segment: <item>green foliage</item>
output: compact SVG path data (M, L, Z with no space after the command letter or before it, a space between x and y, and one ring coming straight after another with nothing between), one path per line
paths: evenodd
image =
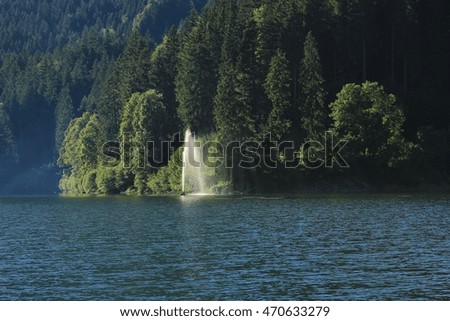
M60 190L66 193L85 194L95 194L98 190L96 181L97 179L97 171L98 159L101 149L102 141L98 139L102 126L97 115L86 112L79 118L73 120L70 124L65 136L60 152L60 157L58 161L59 166L67 168L60 182Z
M155 174L149 177L147 188L153 193L159 194L163 194L169 192L173 192L180 193L182 190L181 182L182 180L182 158L183 148L179 148L174 154L169 162L168 166L161 169Z
M120 128L119 137L122 144L121 148L125 162L129 162L126 166L130 168L135 177L134 182L134 186L138 194L147 193L147 182L148 178L151 173L151 169L148 160L149 154L144 151L147 147L147 142L155 142L155 155L160 154L159 146L162 141L168 139L167 131L168 127L166 112L166 108L163 104L163 96L152 89L144 93L134 93L124 108L122 120ZM127 148L131 145L131 151Z
M89 119L84 128L80 131L78 139L75 143L75 154L83 165L88 168L95 168L97 164L103 142L99 138L102 131L102 125L97 115L96 114L92 114ZM64 149L67 150L68 146Z
M55 143L56 149L58 152L64 139L64 135L67 128L69 124L72 119L73 113L73 103L70 94L69 88L65 87L61 92L58 101L55 112L55 120L56 124L55 135Z
M9 117L5 111L2 103L0 103L0 160L6 158L13 158L13 159L17 157L17 153L15 141L11 130Z
M59 188L62 193L69 194L82 194L82 189L81 184L76 176L72 174L64 173L61 178L60 182L59 183Z
M211 192L215 194L224 195L233 193L233 186L231 181L227 180L220 180L212 187Z
M249 95L248 76L240 72L228 62L225 62L221 68L220 81L217 90L217 94L215 101L214 118L217 130L223 142L228 142L249 139L254 136L255 130L254 120L251 111Z
M99 162L99 149L106 140L124 139L126 131L130 140L137 142L166 140L172 134L188 127L205 137L214 136L222 141L256 139L269 130L275 139L290 138L297 144L303 140L319 139L329 126L327 92L334 95L346 84L333 106L334 130L353 142L345 148L356 162L372 166L362 167L361 172L387 167L402 169L406 176L424 169L430 180L436 180L448 170L447 145L444 138L450 117L448 106L450 98L448 70L450 46L448 39L450 4L444 2L401 0L386 1L296 0L213 0L197 15L207 0L72 1L59 2L44 0L31 1L3 0L0 5L0 153L2 172L31 172L42 165L56 162L54 148L61 150L59 164L65 171L61 181L63 191L81 193L131 193L162 192L179 190L178 172L171 163L159 172L139 166L142 151L135 148L121 156L132 156L131 169L120 168L117 161L114 168L103 168ZM239 171L230 175L220 170L207 173L218 190L232 190L238 185L241 190L252 184L266 184L261 175L282 180L289 173L267 168L250 172ZM407 112L403 114L393 98L374 84L353 85L369 78L385 86L398 97ZM434 130L420 130L415 146L403 139L403 123L408 137L412 137L423 126L432 126ZM438 159L432 169L425 169L431 159ZM151 38L160 43L154 50Z
M76 171L88 168L96 168L98 157L103 142L98 140L99 135L102 126L97 115L86 112L83 116L72 121L69 126L64 140L60 152L59 164L62 166L69 166Z
M80 134L85 127L89 121L92 114L88 113L84 113L81 117L72 120L66 132L65 136L60 152L60 156L58 161L58 165L62 167L70 167L74 170L77 171L82 165L80 157L77 152L81 145Z
M258 31L256 40L258 45L256 53L256 57L261 64L268 66L271 60L273 54L282 44L282 36L284 32L286 32L289 24L289 20L292 14L292 1L264 1L264 3L253 11L253 19L256 25Z
M97 172L96 170L92 170L88 172L83 176L82 184L83 188L83 192L86 194L93 194L97 192L98 188L97 189L96 178Z
M167 166L159 170L157 173L150 175L147 186L149 191L156 194L175 193L180 193L182 190L182 169L183 160L182 160L184 148L178 148L172 156ZM223 166L218 168L213 166L208 167L206 163L202 171L207 186L210 188L207 192L215 193L219 194L224 193L230 193L234 190L228 176L229 170ZM196 137L196 141L203 145L207 142L217 142L220 137L215 133L201 137ZM218 150L210 150L215 148L211 146L207 154L202 156L213 163L213 160L208 158L212 155L208 153L214 153ZM187 173L186 192L191 190L189 173Z
M334 123L333 129L336 134L338 139L348 140L350 142L348 146L348 156L358 159L364 159L387 166L393 167L405 157L407 145L403 136L403 127L405 119L403 111L396 103L396 97L392 94L387 94L382 86L377 83L366 82L361 85L353 84L348 84L344 86L340 93L338 93L336 101L331 104L332 116Z
M180 38L177 29L173 28L165 35L161 44L157 46L151 57L151 62L150 81L156 90L162 94L163 98L163 103L167 110L168 121L167 124L168 128L166 130L171 133L175 133L179 131L181 127L181 123L177 114L178 104L175 93L175 81L178 70L178 53L180 49Z
M105 125L105 132L103 136L109 138L107 139L112 139L116 137L120 124L122 108L125 102L122 94L120 86L121 82L121 78L117 72L113 71L108 77L104 88L100 98L99 105L97 109L100 118Z
M183 40L181 49L179 53L179 63L178 74L176 78L176 95L179 105L178 114L185 127L197 132L202 131L207 132L213 129L213 114L214 96L217 83L217 63L213 58L211 38L209 27L207 22L199 18L192 30L187 34Z
M96 178L96 184L98 187L98 193L103 194L117 194L125 192L129 188L133 185L134 176L127 170L120 166L115 167L99 167Z
M147 142L154 142L158 143L169 137L166 130L167 124L166 109L162 101L162 95L152 89L144 93L134 93L124 108L120 129L119 136L121 143L127 141L141 145L146 145ZM131 163L133 168L142 167L142 162L137 158L133 158Z
M97 179L97 170L81 170L83 171L68 173L64 173L59 183L59 188L63 193L68 194L73 194L77 195L86 194L98 194Z
M9 0L3 0L0 4L0 30L3 30L0 45L3 50L17 51L26 50L33 52L38 50L43 51L51 51L60 46L75 42L87 32L92 31L99 33L112 33L120 35L124 35L134 28L159 40L161 36L170 26L178 24L181 19L185 18L193 6L200 10L208 0L181 1L177 0L137 0L133 1L119 0L108 0L104 1L92 0L68 0L63 2L44 0L23 1Z
M292 106L293 101L291 87L291 77L288 71L288 62L284 53L280 50L278 50L272 59L270 65L269 72L266 79L265 85L266 93L272 104L272 110L268 117L267 126L264 130L268 133L271 133L273 138L277 141L285 135L291 126L290 120L286 119L286 115L290 106Z
M105 136L109 138L114 138L119 129L122 112L123 107L133 93L140 92L144 92L149 89L150 83L149 75L151 55L149 41L135 32L129 38L122 54L119 58L106 83L106 85L101 95L100 102L98 109L99 116L105 126Z
M301 125L304 135L307 140L319 140L324 134L326 126L327 116L327 112L325 103L326 95L324 88L324 80L322 76L322 70L316 40L310 31L306 38L304 46L304 53L301 65L299 82L300 86L300 101Z

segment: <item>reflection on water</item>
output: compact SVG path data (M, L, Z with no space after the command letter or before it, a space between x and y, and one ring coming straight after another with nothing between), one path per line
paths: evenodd
M8 300L317 300L449 300L450 256L450 197L408 195L275 197L202 197L189 195L185 197L145 198L114 197L96 198L0 198L0 299Z

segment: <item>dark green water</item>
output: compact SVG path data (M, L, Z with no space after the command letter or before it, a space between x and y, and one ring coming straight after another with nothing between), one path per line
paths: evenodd
M0 300L450 300L450 196L373 196L332 196L285 198L168 197L164 198L59 198L55 197L13 198L0 198Z

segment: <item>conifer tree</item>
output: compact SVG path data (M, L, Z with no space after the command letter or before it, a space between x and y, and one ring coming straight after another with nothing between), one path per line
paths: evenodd
M179 55L179 65L178 74L176 80L176 96L179 104L178 113L185 127L190 127L192 131L208 132L213 129L213 114L214 96L217 82L216 69L215 64L211 50L211 42L208 24L202 18L184 38L182 46Z
M282 136L286 134L290 127L291 123L286 116L289 108L292 104L291 77L288 68L289 63L284 53L279 49L271 61L268 74L266 79L265 86L266 93L272 103L272 109L268 117L266 126L264 129L268 132L263 134L271 133L274 139L279 140Z
M255 132L255 123L251 112L250 97L248 82L248 75L238 72L234 66L228 60L222 63L219 83L215 100L214 118L216 127L222 139L226 142L242 140L252 138Z
M120 120L123 107L132 94L138 92L144 92L150 88L150 76L151 54L149 47L149 41L142 37L135 31L130 37L122 54L117 61L107 80L105 87L100 99L101 101L98 108L99 117L105 125L106 135L109 139L116 137L119 129Z
M73 106L72 99L70 95L70 91L68 87L65 87L61 92L59 98L58 103L55 110L55 122L56 120L55 129L55 143L56 151L58 152L64 139L64 135L67 128L72 118L73 114Z
M162 43L153 51L151 62L150 80L155 89L162 94L164 107L165 105L167 109L168 122L166 130L169 135L177 132L181 130L181 123L177 113L178 104L176 100L175 91L175 81L178 69L178 59L177 57L180 46L180 37L176 29L172 28L164 37Z
M311 140L316 140L323 136L326 127L327 115L326 105L325 107L326 92L324 88L324 79L322 76L322 69L316 41L311 31L306 38L304 46L304 55L301 63L299 84L300 88L300 101L301 125L303 133L303 138Z
M126 46L122 55L119 59L119 71L122 81L123 98L128 99L134 92L145 92L149 87L150 83L149 78L149 74L151 63L151 52L150 50L151 40L143 37L138 32L133 32L129 38Z
M121 86L121 79L116 67L109 75L107 79L102 93L100 97L100 101L97 110L99 116L101 120L104 124L105 133L103 133L103 136L108 139L112 139L116 138L120 125L120 119L124 102L120 86Z

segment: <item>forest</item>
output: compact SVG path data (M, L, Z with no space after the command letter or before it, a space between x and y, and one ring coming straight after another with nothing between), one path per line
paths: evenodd
M255 142L252 154L264 159L268 133L275 142L288 141L294 145L290 152L273 147L278 162L289 160L298 163L294 168L268 166L263 162L249 169L238 165L249 154L231 155L232 170L221 167L207 169L212 193L290 192L302 190L382 188L389 186L449 186L450 176L450 2L442 0L198 0L123 1L119 0L53 2L3 0L0 4L0 170L0 193L145 194L177 193L181 191L181 145L173 149L167 158L144 154L145 165L158 161L162 166L142 166L141 150L124 148L126 140L141 144L153 141L158 155L160 143L173 141L176 134L191 129L202 142ZM312 142L323 142L329 136L349 142L341 152L348 166L315 166L311 159L320 160L323 155L310 155Z

